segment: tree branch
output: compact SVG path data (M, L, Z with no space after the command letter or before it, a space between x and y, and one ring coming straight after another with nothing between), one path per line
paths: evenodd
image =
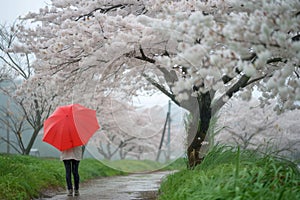
M76 17L75 21L79 21L82 17L85 21L85 18L94 17L94 13L98 11L101 13L105 13L104 14L110 11L117 9L123 9L127 7L128 6L132 6L135 4L131 4L127 3L128 4L123 3L125 4L108 5L107 4L105 8L105 6L101 8L96 8L90 12L86 14L80 15L77 19ZM148 12L147 11L145 7L144 7L143 7L140 13L140 14Z
M242 88L246 86L247 86L248 80L249 82L250 77L243 75L232 87L215 102L212 106L212 115L214 115L226 102L222 99L227 96L230 98L234 95L233 94L237 92Z
M179 106L180 106L180 103L175 99L175 95L172 94L168 91L162 86L153 79L144 73L141 75L146 78L147 82L148 81L154 86L167 96L175 103Z
M293 43L295 41L300 41L300 34L299 34L295 36L293 37L292 38Z
M141 54L141 56L135 56L135 58L145 61L149 62L153 64L155 63L155 60L146 56L141 46L140 46L139 50Z

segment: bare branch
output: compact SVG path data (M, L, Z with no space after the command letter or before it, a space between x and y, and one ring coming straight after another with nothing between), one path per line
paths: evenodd
M158 83L153 79L144 73L142 74L146 79L148 81L154 86L167 96L175 103L179 106L180 106L180 103L175 99L175 95L171 93L167 90L161 85Z

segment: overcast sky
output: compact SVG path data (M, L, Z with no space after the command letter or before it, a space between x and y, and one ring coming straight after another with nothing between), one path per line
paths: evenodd
M30 11L38 11L40 7L41 8L45 6L48 1L49 4L50 0L0 0L0 24L8 23L10 24L14 22L20 15L24 15L28 13Z

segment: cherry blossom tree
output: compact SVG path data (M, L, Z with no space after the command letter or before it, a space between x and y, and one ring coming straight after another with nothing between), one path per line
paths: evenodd
M254 149L264 153L288 156L295 155L300 152L299 146L300 140L300 126L296 119L299 119L300 112L297 110L288 111L280 115L276 115L272 108L274 101L269 102L272 103L260 109L259 102L256 98L252 98L249 102L241 102L234 98L227 102L220 112L222 113L218 121L218 125L221 129L215 138L216 142L228 144L236 144L245 149ZM237 117L236 113L240 113Z
M1 105L0 114L0 120L9 130L15 136L16 140L11 141L4 138L0 138L3 140L19 153L28 155L36 139L39 132L42 128L44 119L50 114L52 104L51 100L55 97L55 93L51 92L54 89L47 89L47 93L45 95L45 82L40 82L38 75L32 78L33 70L31 66L32 59L34 59L34 55L26 50L18 51L18 41L16 37L18 32L14 25L10 26L1 25L0 34L0 52L1 74L1 81L5 82L0 88L1 94L7 97L7 104ZM32 132L29 136L29 142L26 141L24 131L32 130ZM33 129L29 129L30 126Z
M101 129L99 134L94 136L89 143L93 145L92 146L97 148L98 152L104 159L109 160L118 158L123 159L131 152L136 150L139 145L138 138L132 133L136 130L132 127L128 126L128 122L125 120L130 120L131 116L134 111L133 106L130 106L126 103L112 99L109 97L106 98L102 98L100 103L106 105L106 109L102 109L98 112L100 113L98 119L101 125ZM92 151L89 147L88 145L88 150Z
M190 168L202 162L199 151L208 133L211 119L230 98L237 94L244 100L249 100L254 89L261 92L261 106L268 104L270 99L276 99L275 111L280 113L286 110L299 108L300 92L299 67L300 51L299 32L300 4L298 0L285 1L281 0L246 1L236 0L188 0L167 1L163 0L129 0L103 1L53 0L50 6L40 9L40 13L30 13L23 19L37 23L33 29L19 25L19 39L22 43L17 49L35 52L36 60L34 65L35 72L46 83L49 77L57 83L63 80L63 89L59 95L67 97L73 92L67 89L75 85L81 88L82 95L91 103L104 107L96 102L111 93L120 94L119 98L125 99L140 93L153 92L148 83L156 87L178 105L190 112L192 118L187 139L187 154Z
M8 79L11 80L18 76L23 78L24 79L28 79L31 75L33 70L31 67L30 62L31 56L29 52L23 51L23 52L19 54L14 52L10 50L15 43L16 43L17 31L16 29L15 31L15 25L8 26L6 25L0 25L0 60L1 64L0 68L1 72L5 72L0 74L10 78Z
M101 129L99 133L94 136L87 147L87 149L94 152L93 154L102 154L96 157L102 157L108 160L113 159L122 159L126 158L137 159L143 159L154 160L158 151L159 142L162 134L166 112L163 107L158 105L146 108L140 108L136 105L130 105L119 100L111 99L109 97L101 100L108 108L101 110L98 119L101 125ZM177 113L174 113L171 117L173 120L171 129L172 131L172 139L169 145L175 149L179 147L183 148L183 142L181 138L183 138L185 134L180 128L180 121L175 119ZM164 143L164 148L166 148L168 144ZM96 148L98 152L92 150ZM173 155L177 158L178 155Z
M26 116L19 114L23 112L19 112L13 108L15 110L13 111L9 108L10 106L8 102L6 106L7 107L1 106L0 109L0 122L2 130L7 130L8 132L7 138L0 136L0 139L5 142L8 146L7 153L10 153L11 148L20 154L25 154L27 146L27 145L24 140L24 132L29 128L26 123L26 118L24 117Z

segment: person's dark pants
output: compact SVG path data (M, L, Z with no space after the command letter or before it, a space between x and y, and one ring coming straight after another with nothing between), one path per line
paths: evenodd
M72 184L72 175L73 173L74 181L74 189L77 190L79 189L79 181L80 179L78 170L79 164L80 161L72 159L70 160L63 160L65 168L66 174L66 178L67 186L68 190L69 190L73 189Z

